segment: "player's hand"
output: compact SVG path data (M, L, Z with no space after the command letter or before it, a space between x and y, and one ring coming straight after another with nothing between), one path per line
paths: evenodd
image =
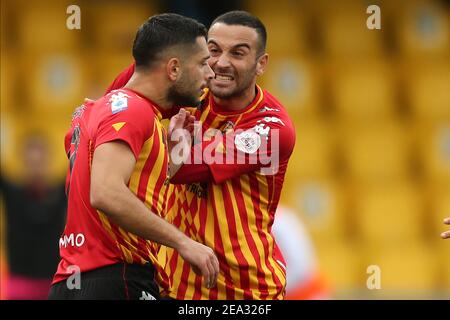
M217 258L212 249L191 239L187 237L177 249L182 258L191 264L194 272L198 275L203 276L204 280L204 284L207 288L211 288L216 285L217 277L219 273L219 263Z
M175 166L170 170L174 173L182 163L186 162L187 158L190 156L190 152L192 143L192 138L194 127L195 117L189 114L186 110L182 108L179 112L170 119L168 130L168 147L170 156L171 164Z
M450 231L445 231L447 232L443 232L441 235L442 238L445 239L449 239L450 237ZM449 225L450 225L450 218L446 218L445 220L444 218L444 224Z
M170 120L168 131L169 138L176 131L174 130L182 129L186 130L190 135L192 135L194 128L195 117L186 111L185 109L181 108L177 114L173 116Z

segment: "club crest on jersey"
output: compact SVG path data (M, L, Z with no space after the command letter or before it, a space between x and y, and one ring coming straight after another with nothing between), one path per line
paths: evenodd
M113 94L110 99L109 102L111 105L111 110L112 114L115 114L122 111L126 110L128 107L128 100L129 96L126 94L122 92L118 92L118 93Z
M222 133L226 134L232 130L233 130L233 129L235 125L232 121L230 121L230 120L226 122L223 127L221 131L222 131Z
M255 130L250 129L243 132L235 136L235 145L238 150L243 152L246 153L252 154L256 152L259 148L261 145L261 138L259 134L254 131Z

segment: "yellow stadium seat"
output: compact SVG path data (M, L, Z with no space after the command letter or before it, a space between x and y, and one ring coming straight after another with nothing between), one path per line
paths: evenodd
M69 1L27 1L22 8L16 7L16 19L20 22L16 24L20 46L27 50L37 52L42 51L65 50L69 51L77 49L81 43L81 32L84 28L84 15L86 12L81 8L81 30L68 30L66 23L70 15L66 13L67 7L73 3Z
M450 299L450 254L448 246L448 240L443 240L441 239L437 245L439 249L439 264L440 268L439 272L439 286L442 291L443 298ZM448 231L450 229L448 226L447 229Z
M316 177L328 177L332 175L334 168L333 157L334 139L333 141L332 129L326 123L315 121L299 121L295 124L296 134L297 136L294 151L290 159L289 174L297 178Z
M390 181L372 185L359 185L358 191L354 194L355 198L354 216L355 222L361 238L364 242L369 244L390 245L406 243L424 238L424 200L422 194L416 189L414 185L406 183L394 183Z
M14 69L14 60L12 60L11 54L2 48L1 56L1 60L0 77L0 88L1 94L0 101L0 105L2 116L5 111L10 111L14 110L14 107L17 102L15 98L16 78L16 73Z
M327 242L330 238L341 238L345 236L347 230L348 222L345 204L346 204L345 191L335 181L324 179L299 179L293 175L288 171L285 180L285 184L283 188L281 202L287 205L300 215L310 233L315 241L322 241Z
M69 128L71 119L69 115L64 116L42 111L40 112L33 112L10 116L6 119L2 118L2 138L2 169L8 176L13 177L20 178L23 173L23 163L21 160L23 149L23 144L26 138L36 134L43 137L48 142L51 162L50 167L51 178L56 179L61 179L64 175L66 171L68 163L64 147L64 137Z
M307 22L307 16L303 15L301 10L296 10L292 8L284 8L277 5L277 7L266 11L262 5L260 10L253 10L252 13L256 15L265 25L267 33L267 47L266 49L269 54L276 56L287 54L304 54L310 52L310 47L308 39L307 29L305 25Z
M156 10L150 2L135 1L133 2L114 2L107 5L100 3L94 3L91 8L92 12L91 20L89 22L92 28L94 44L103 52L106 54L121 52L131 52L132 45L138 28L151 16L156 13Z
M117 76L134 61L132 56L130 51L130 53L118 54L112 54L103 56L99 56L94 60L99 61L95 67L97 71L95 77L94 81L96 85L96 89L101 97L105 91Z
M64 178L69 164L65 150L64 143L64 137L70 127L71 119L71 113L63 116L48 114L44 114L34 117L41 120L36 130L40 130L48 140L52 157L52 161L50 169L51 177L54 179L59 179ZM34 123L37 120L33 120Z
M330 284L331 290L336 294L343 291L358 289L364 286L364 270L362 264L362 250L358 245L334 238L333 239L323 243L317 243L318 266Z
M431 194L429 197L430 203L430 207L431 211L427 216L427 222L430 224L431 230L430 238L435 240L440 238L440 234L444 231L450 230L450 226L446 226L443 222L444 218L450 218L450 180L449 185L445 186L441 186L437 185L433 186ZM450 247L449 249L449 256L450 254Z
M410 137L402 126L394 122L389 121L387 122L360 123L356 124L346 122L342 122L339 129L341 138L340 145L340 150L349 178L361 182L367 182L388 181L404 179L408 177L410 173L410 160L411 144Z
M438 253L434 247L422 242L411 239L401 245L389 244L387 246L376 248L366 247L364 261L367 266L371 265L378 266L380 271L381 289L371 291L376 298L396 298L401 299L429 297L431 292L436 289L438 282Z
M334 62L332 80L331 91L333 102L335 106L338 117L351 121L373 121L377 119L386 119L394 115L396 103L395 99L396 91L392 70L390 66L380 60L364 61L353 61L350 63Z
M247 0L245 0L244 6L244 10L246 10L258 16L261 14L269 13L273 11L280 10L286 11L303 8L305 4L295 0L279 0L275 2L273 1L248 0Z
M421 62L413 60L405 64L404 76L406 87L408 102L412 109L413 114L418 121L422 121L427 120L431 121L442 120L450 120L450 64L448 59L433 59L426 62Z
M340 58L345 58L379 56L383 55L383 48L380 30L371 30L367 28L366 23L369 16L366 12L366 7L360 2L353 1L345 5L338 2L334 3L330 2L328 9L323 12L319 18L320 28L324 49L329 56Z
M400 8L402 9L397 11L394 22L396 22L396 33L397 37L396 41L402 54L409 57L424 57L449 56L450 52L450 21L448 11L443 3L441 4L437 1L421 1L409 2Z
M84 97L86 97L89 85L89 73L84 64L82 57L77 53L70 54L62 52L60 53L56 52L48 55L27 55L23 56L21 76L26 82L26 89L29 95L29 103L36 108L42 106L48 111L65 113L73 111L74 107L82 103Z
M10 113L5 114L2 109L2 114L0 118L0 136L1 152L0 152L2 168L1 169L3 174L10 176L14 176L18 173L13 168L15 161L15 157L14 150L17 142L15 138L16 124L20 122Z
M13 38L12 36L11 38L7 31L10 27L12 23L14 15L11 11L12 11L12 7L10 6L11 2L2 1L1 3L0 1L0 28L1 46L2 52L5 48L3 47L11 45L10 41L14 39Z
M432 181L436 182L449 183L450 179L450 120L431 125L424 125L422 129L419 132L420 156L427 178Z
M320 87L319 88L320 73L317 69L316 65L309 59L299 56L287 56L270 58L268 66L264 75L260 78L260 82L264 89L268 90L272 94L285 106L289 114L294 117L303 118L306 116L314 116L318 114L320 110L318 110L319 102L318 100Z

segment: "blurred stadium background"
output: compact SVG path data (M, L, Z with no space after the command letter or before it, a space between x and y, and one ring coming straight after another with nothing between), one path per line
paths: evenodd
M259 83L284 103L296 125L297 143L286 178L282 203L297 212L312 237L321 270L330 285L333 298L439 298L450 299L450 243L440 239L439 234L446 229L441 220L450 216L450 6L447 1L394 0L390 1L330 1L249 0L235 3L236 8L246 9L260 17L268 29L269 68ZM1 2L1 174L20 181L23 170L18 153L25 138L34 132L42 132L48 137L52 155L52 179L64 179L67 162L62 141L74 109L86 97L97 98L120 71L132 61L130 48L137 28L149 15L166 11L167 1L44 1L6 0ZM81 30L67 30L66 7L75 3L81 7ZM376 4L381 8L381 30L366 29L367 5ZM381 269L381 290L367 290L368 265L378 265ZM3 280L7 272L3 227L0 272Z

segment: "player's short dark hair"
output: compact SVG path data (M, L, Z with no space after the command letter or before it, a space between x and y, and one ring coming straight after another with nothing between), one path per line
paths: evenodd
M133 46L133 56L137 67L146 67L150 66L152 61L155 61L160 53L167 49L177 45L194 45L198 37L207 37L207 31L204 25L193 19L178 14L170 13L165 13L152 16L143 24L139 28L136 35Z
M255 30L259 36L260 44L260 53L265 52L267 39L267 34L266 29L264 25L260 19L246 11L236 10L234 11L230 11L219 16L212 22L211 26L217 23L223 23L227 25L237 25L249 27Z

